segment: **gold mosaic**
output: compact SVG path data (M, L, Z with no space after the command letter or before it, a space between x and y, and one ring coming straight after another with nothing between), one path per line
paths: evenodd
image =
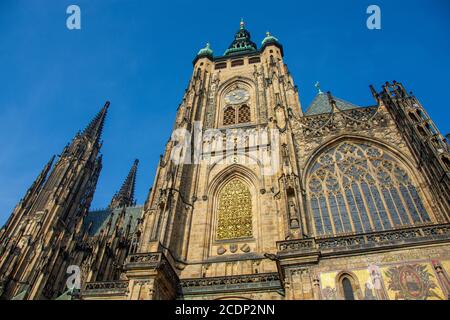
M223 188L219 196L218 216L217 237L218 240L234 239L252 236L252 203L251 194L247 186L243 182L238 179L233 179Z

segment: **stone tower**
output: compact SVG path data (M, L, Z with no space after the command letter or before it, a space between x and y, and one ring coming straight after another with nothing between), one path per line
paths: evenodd
M101 147L100 138L109 105L108 101L83 132L77 134L70 143L64 149L55 165L52 168L53 158L48 163L23 198L16 207L6 224L0 238L0 273L3 298L34 299L53 298L54 291L65 283L65 276L69 255L75 243L75 237L81 230L84 216L88 213L102 165L102 159L99 153Z
M288 115L301 116L297 90L283 60L283 48L276 38L267 34L259 51L242 21L233 41L222 57L214 58L209 44L200 51L193 62L194 70L191 80L178 110L173 134L160 161L154 184L145 205L141 240L138 252L142 253L153 252L167 268L156 268L154 273L147 273L150 281L142 285L150 289L133 289L131 295L135 292L152 292L147 298L173 298L178 295L177 282L180 275L186 278L229 277L253 274L277 276L276 263L264 257L264 253L276 253L276 240L303 237L301 201L298 177L297 162ZM141 278L148 269L140 269L135 262L127 275L130 279ZM279 135L271 142L271 132L275 132ZM153 291L152 286L161 289Z
M173 132L158 165L155 180L143 210L142 223L137 230L139 241L138 250L127 258L123 283L110 284L109 298L116 290L129 299L220 298L284 299L371 299L446 298L449 292L448 275L450 265L448 210L449 147L416 98L405 91L400 83L386 84L379 93L372 89L376 105L360 107L321 90L303 114L297 91L284 59L283 45L268 32L258 49L242 21L232 43L222 56L215 56L209 43L197 55L193 62L193 74L178 109ZM431 284L434 289L418 291L413 283ZM409 275L410 287L397 279Z

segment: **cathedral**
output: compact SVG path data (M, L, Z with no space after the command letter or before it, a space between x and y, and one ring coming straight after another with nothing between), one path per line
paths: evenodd
M222 55L215 55L209 43L193 59L193 73L178 107L172 134L159 161L154 180L144 204L138 206L133 196L138 171L137 159L105 210L91 211L90 207L102 167L101 136L109 108L109 101L84 129L77 134L56 159L52 157L15 208L0 232L0 299L29 300L94 300L245 299L308 300L448 300L450 292L450 140L441 134L418 99L399 82L387 82L378 88L369 86L374 105L359 106L320 89L308 108L301 108L298 90L284 60L283 45L268 32L259 46L254 41L242 20L229 47Z

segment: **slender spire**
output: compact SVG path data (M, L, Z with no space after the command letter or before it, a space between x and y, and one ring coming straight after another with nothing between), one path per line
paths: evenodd
M25 195L20 201L18 205L10 216L5 224L0 230L0 244L3 240L3 236L11 233L11 231L15 226L17 221L21 219L24 211L20 210L31 205L34 202L30 201L35 198L41 189L47 179L48 174L50 171L55 158L55 156L52 156L31 186L30 186ZM1 253L1 246L0 251Z
M27 200L28 195L39 190L42 186L46 180L46 179L54 161L55 157L55 155L54 154L44 167L43 169L32 185L29 189L27 193L27 194L23 200Z
M128 175L125 180L120 189L114 196L111 202L109 207L112 209L116 208L132 206L135 205L134 193L135 189L135 184L138 164L140 160L136 159L133 164Z
M101 136L106 116L110 103L111 102L107 101L104 106L93 119L82 133L84 135L95 141L99 141L99 140Z
M41 172L41 173L36 181L43 180L47 177L48 173L50 170L54 161L56 156L54 154L47 163Z

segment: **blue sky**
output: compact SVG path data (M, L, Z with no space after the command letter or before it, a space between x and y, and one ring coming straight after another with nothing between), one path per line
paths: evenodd
M140 203L144 202L153 180L156 165L171 132L176 110L192 72L192 59L206 41L210 41L216 55L221 55L230 43L242 17L255 42L259 45L267 29L284 44L285 59L299 89L301 103L306 109L316 93L314 82L320 80L322 87L339 97L360 105L374 104L368 86L373 83L378 90L385 81L399 80L419 98L443 134L450 132L447 97L450 71L450 5L448 1L349 1L198 1L94 0L1 0L0 8L0 226L4 222L51 155L58 154L78 130L82 129L108 99L112 102L104 132L104 165L93 204L94 208L105 207L126 176L134 158L140 158L136 195ZM366 29L366 8L371 4L380 5L382 15L382 30ZM81 30L66 29L66 9L72 3L81 7Z

